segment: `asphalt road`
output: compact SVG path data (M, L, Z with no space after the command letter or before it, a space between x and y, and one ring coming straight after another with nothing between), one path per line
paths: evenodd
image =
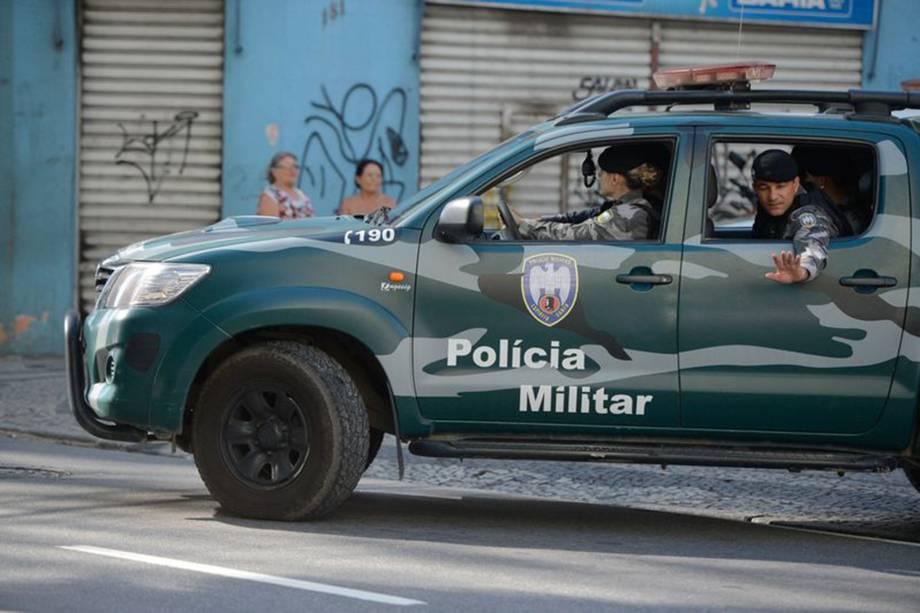
M296 524L243 520L220 513L186 459L0 438L0 609L36 611L291 610L393 610L406 606L428 610L581 611L624 609L686 610L690 609L916 611L920 590L920 545L818 533L743 522L593 504L553 501L365 478L358 491L330 520Z

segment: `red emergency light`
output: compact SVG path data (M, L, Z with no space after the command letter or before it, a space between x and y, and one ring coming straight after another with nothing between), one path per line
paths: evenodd
M664 89L697 89L715 87L729 87L737 83L767 80L773 77L775 69L775 64L757 62L751 63L717 65L691 68L681 68L657 71L652 75L657 87Z

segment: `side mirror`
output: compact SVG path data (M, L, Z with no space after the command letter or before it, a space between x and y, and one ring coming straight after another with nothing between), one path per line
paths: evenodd
M435 231L436 238L446 242L464 242L471 237L482 233L484 226L484 213L481 197L472 196L449 201L442 210Z

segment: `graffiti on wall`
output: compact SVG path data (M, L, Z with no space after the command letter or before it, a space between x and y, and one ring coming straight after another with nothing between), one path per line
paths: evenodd
M324 28L330 23L345 15L345 0L329 0L328 5L324 5L322 11L322 24Z
M572 90L572 97L574 101L579 101L594 95L598 94L621 89L633 89L637 87L638 81L637 77L622 77L600 76L586 75L581 78L576 88Z
M343 198L354 190L353 176L357 162L365 158L371 158L380 162L384 172L383 191L399 203L405 191L405 182L399 178L399 170L405 167L410 155L405 139L404 132L407 107L407 95L402 88L394 87L381 98L371 85L359 82L348 89L338 104L333 101L325 87L321 87L322 100L310 103L314 112L305 118L305 124L308 130L301 157L303 169L298 186L315 200L334 203L336 208Z
M198 118L198 111L184 110L175 114L171 123L164 130L161 122L154 120L148 121L142 116L139 122L142 127L132 132L119 121L118 125L122 133L122 143L115 155L115 164L132 166L140 173L146 184L148 204L152 204L161 187L163 179L174 172L181 175L184 171L188 155L193 123ZM149 122L151 129L145 130Z

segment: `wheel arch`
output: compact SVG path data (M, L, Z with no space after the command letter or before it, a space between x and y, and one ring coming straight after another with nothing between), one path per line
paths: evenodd
M337 360L352 377L368 410L368 418L371 426L390 433L396 433L391 391L411 386L411 365L407 358L393 354L410 344L409 332L393 314L364 297L339 291L305 288L294 297L290 292L262 292L257 303L254 296L243 296L233 301L233 309L224 304L203 313L227 334L226 338L210 350L198 366L188 388L181 418L181 431L176 435L177 444L187 450L191 448L190 436L195 404L204 382L227 357L261 342L287 340L315 346Z
M265 342L283 340L296 342L317 347L332 357L344 367L354 381L368 411L368 419L371 426L391 434L395 433L392 403L389 392L389 378L379 360L364 343L349 334L336 330L317 326L301 325L279 325L251 329L235 336L222 343L211 352L200 366L191 384L182 418L182 430L177 436L177 443L187 450L191 449L190 435L195 405L204 383L211 374L230 356L249 347Z

